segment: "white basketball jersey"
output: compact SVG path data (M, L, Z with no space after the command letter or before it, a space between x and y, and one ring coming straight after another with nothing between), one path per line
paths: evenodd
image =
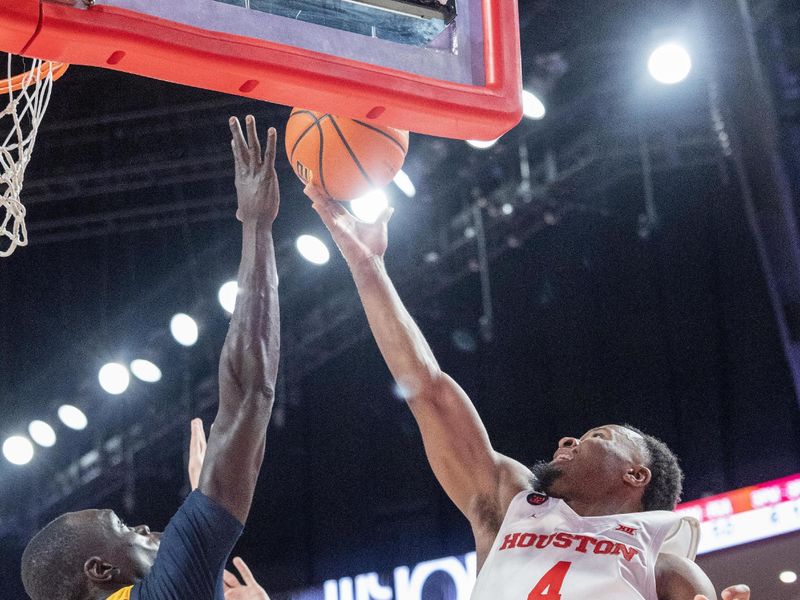
M699 524L696 520L665 511L656 511L595 517L580 517L564 501L526 490L512 500L501 528L477 580L471 600L657 600L654 568L658 553L670 553L694 560L699 539Z

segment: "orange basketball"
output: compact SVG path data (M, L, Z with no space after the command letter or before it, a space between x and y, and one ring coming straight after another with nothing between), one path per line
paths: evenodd
M390 183L403 165L408 150L409 134L405 131L328 114L294 108L288 121L285 138L288 158L296 174L305 184L310 180L332 198L341 201L350 200L363 195L374 188L380 188Z

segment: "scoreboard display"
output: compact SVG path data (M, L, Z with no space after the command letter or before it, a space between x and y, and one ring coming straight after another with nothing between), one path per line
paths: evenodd
M679 505L677 512L697 519L701 524L701 536L698 554L707 553L800 530L800 474Z

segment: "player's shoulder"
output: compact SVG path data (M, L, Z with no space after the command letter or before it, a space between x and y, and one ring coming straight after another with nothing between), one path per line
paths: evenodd
M495 486L475 495L470 503L467 515L474 530L479 531L486 531L496 535L499 530L512 504L517 496L526 490L532 489L532 476L529 471L511 459L500 455L498 459ZM527 471L528 477L524 476Z

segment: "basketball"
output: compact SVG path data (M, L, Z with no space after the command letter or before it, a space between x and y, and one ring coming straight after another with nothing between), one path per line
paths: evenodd
M372 189L383 187L392 181L403 165L408 150L409 134L405 131L333 115L295 108L289 119L285 136L287 155L296 174L305 183L311 181L333 199L342 201L351 200L363 195Z

